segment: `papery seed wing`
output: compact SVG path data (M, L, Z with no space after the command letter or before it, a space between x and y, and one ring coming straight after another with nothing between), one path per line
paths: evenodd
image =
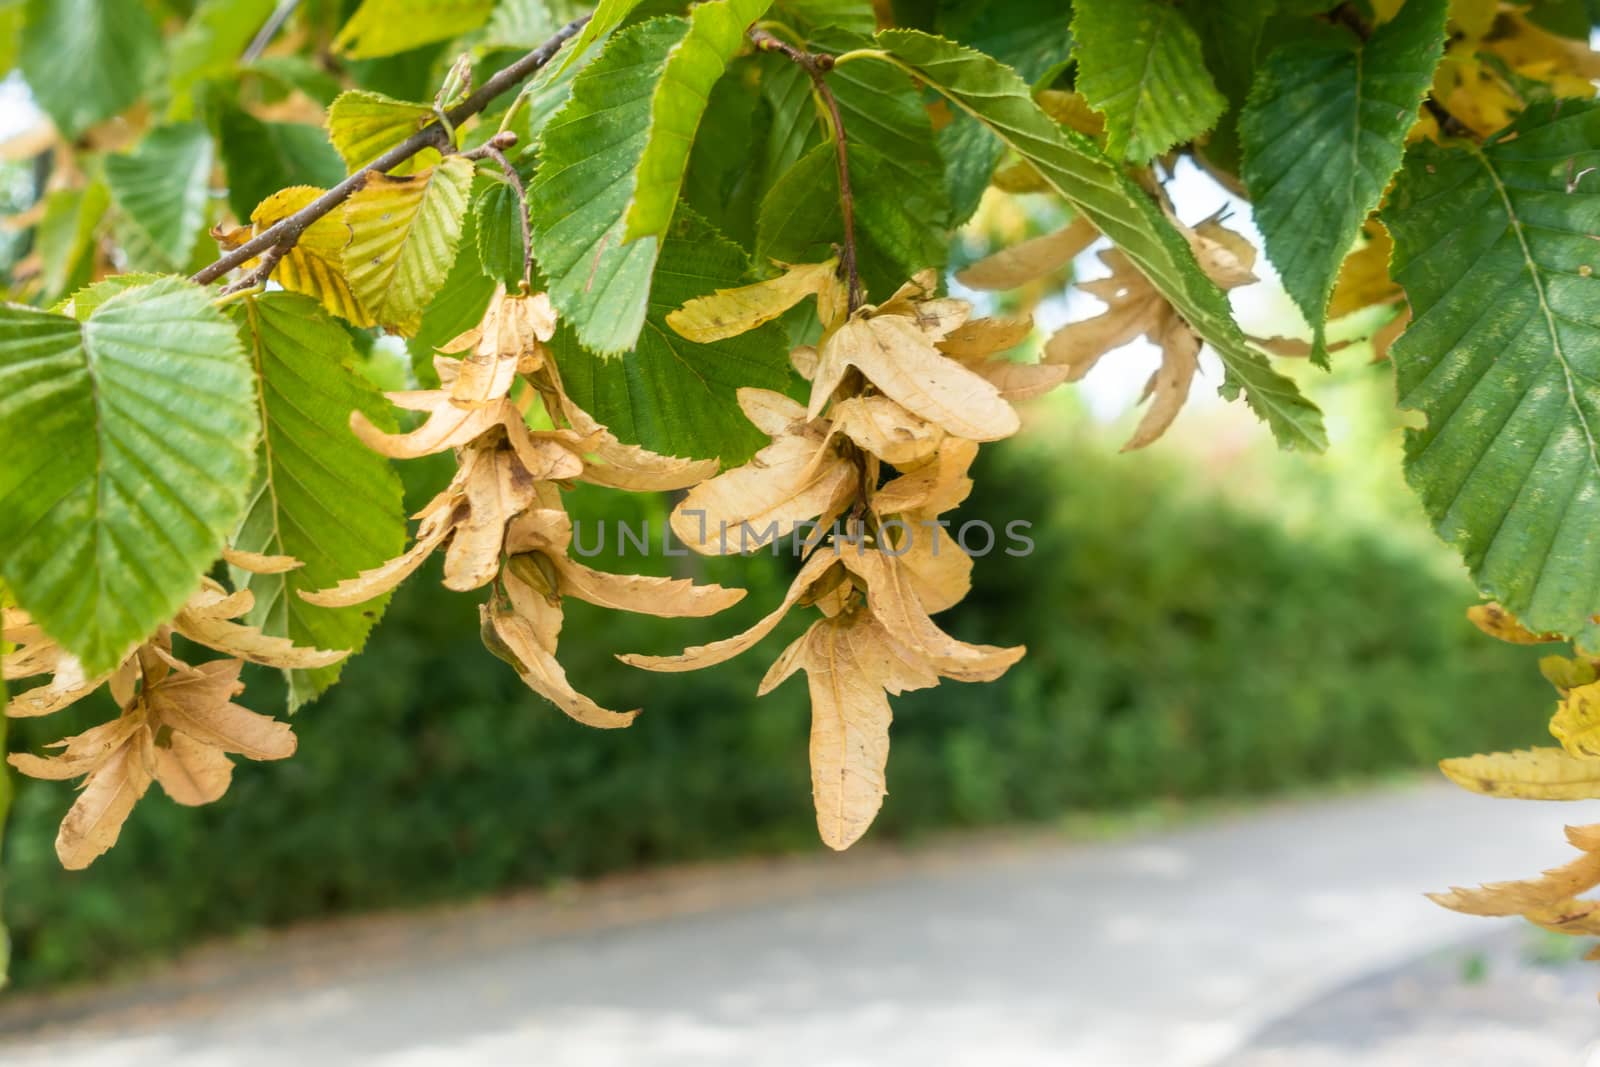
M957 280L969 289L986 290L1002 290L1016 288L1048 275L1066 266L1098 238L1099 232L1081 215L1060 230L1007 247L973 264L956 275Z
M114 845L129 814L148 788L151 778L131 737L112 753L99 768L89 775L82 790L61 823L56 840L56 852L63 867L69 870L84 869Z
M1021 423L1014 409L1001 397L995 387L953 359L945 357L906 317L885 316L852 323L834 334L824 346L823 364L856 366L879 389L911 411L952 434L975 441L997 440L1015 433ZM817 393L813 393L812 414L816 415Z
M686 672L722 663L753 647L774 630L791 609L825 573L836 562L829 552L819 551L811 556L801 568L778 607L747 630L735 636L705 645L688 647L682 654L670 656L656 656L636 654L621 654L618 659L632 666L659 672Z
M574 720L589 726L604 729L626 727L638 716L638 709L622 713L605 709L576 691L567 679L563 668L541 643L531 623L509 610L484 604L480 609L496 634L521 664L520 677L529 688L553 703Z
M671 527L681 541L702 554L734 554L763 547L766 537L786 537L799 525L833 510L855 493L857 478L855 468L827 448L826 443L809 435L782 437L756 454L749 464L728 471L695 487L672 512Z
M168 746L155 746L154 777L173 802L188 806L197 806L213 802L225 794L231 782L233 763L220 749L195 740L184 734L175 732L170 735Z
M714 614L740 601L745 595L745 590L725 588L715 584L697 585L692 580L638 575L620 575L594 570L565 556L554 560L561 578L560 593L606 608L669 617L702 617Z

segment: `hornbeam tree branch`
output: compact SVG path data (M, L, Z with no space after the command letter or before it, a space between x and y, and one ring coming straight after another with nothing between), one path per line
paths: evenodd
M231 270L273 249L280 258L313 223L331 212L363 186L371 172L385 173L429 147L443 151L450 146L450 135L445 126L436 120L355 172L305 206L192 275L190 281L204 285L213 282ZM445 118L452 128L483 110L496 98L547 65L567 40L576 35L591 17L587 14L571 21L540 46L488 78L480 88L461 103L445 111Z

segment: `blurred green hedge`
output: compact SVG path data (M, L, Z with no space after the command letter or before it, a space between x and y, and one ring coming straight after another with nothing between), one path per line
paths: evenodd
M646 620L572 607L561 651L575 684L607 706L647 708L629 731L588 731L539 701L478 644L474 598L446 593L427 572L407 584L368 651L350 664L344 684L296 717L300 753L282 764L240 764L231 793L208 809L179 809L153 788L112 852L82 874L59 869L52 840L72 790L58 783L21 782L5 849L5 909L20 986L104 974L210 934L341 911L410 905L648 864L765 850L815 847L807 764L807 704L801 680L758 702L752 694L768 662L804 622L797 617L753 654L701 675L653 676L615 663L613 651L669 651L729 634L770 608L787 582L787 560L648 560L632 556L605 565L638 570L674 565L752 590L739 608L709 620ZM1037 551L1024 559L997 553L979 561L974 595L943 619L956 634L993 643L1026 642L1031 654L1001 682L981 687L951 683L897 700L887 804L871 836L882 839L951 826L1034 820L1148 800L1262 792L1301 783L1424 765L1439 757L1538 739L1550 700L1528 650L1494 645L1462 621L1472 590L1407 539L1345 524L1336 513L1292 537L1281 524L1190 487L1187 469L1028 439L986 451L965 516L1032 520ZM16 721L12 746L33 748L110 714L97 703L42 721ZM620 507L660 522L662 501L581 496L578 515ZM243 701L263 711L275 707L274 679L258 671Z

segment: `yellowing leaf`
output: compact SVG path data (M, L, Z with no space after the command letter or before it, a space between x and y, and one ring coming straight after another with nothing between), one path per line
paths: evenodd
M351 235L344 252L344 269L354 293L377 321L406 335L416 331L422 311L444 280L455 258L473 172L472 162L460 156L450 156L429 171L405 177L371 174L363 187L347 200L342 218Z
M311 224L274 268L272 277L285 289L316 299L325 309L359 327L370 327L376 322L355 294L345 274L344 253L351 233L336 211L324 216ZM257 205L251 217L253 235L259 235L274 225L305 207L325 191L304 185L279 191Z
M339 54L352 59L381 57L410 50L431 42L444 40L475 29L487 21L494 8L494 0L362 0L361 5L339 31L333 42L333 49Z
M1580 759L1559 748L1541 747L1524 750L1442 760L1439 766L1445 775L1463 788L1485 795L1541 800L1575 800L1600 798L1600 760Z
M736 288L717 290L710 295L694 299L667 315L666 322L680 335L692 341L708 343L745 333L777 318L808 296L819 296L819 317L826 325L831 319L821 311L821 305L837 306L840 302L832 292L825 300L821 293L838 289L842 284L837 276L838 262L836 258L825 262L787 266L783 273L772 279Z
M1600 758L1600 682L1570 688L1564 695L1549 725L1550 731L1570 756L1592 759Z
M1559 634L1535 634L1528 630L1509 612L1496 602L1492 602L1468 607L1467 618L1485 634L1505 642L1518 645L1527 645L1558 642L1564 639Z
M1559 903L1600 885L1600 841L1595 840L1597 827L1567 827L1568 840L1584 854L1565 865L1547 870L1541 877L1526 880L1490 883L1474 889L1455 887L1445 893L1429 893L1429 898L1445 907L1468 914L1484 916L1502 916L1515 915Z
M329 138L352 174L435 120L433 110L430 106L397 100L380 93L364 90L352 90L341 94L329 105L327 120ZM395 173L410 173L410 167L396 168Z

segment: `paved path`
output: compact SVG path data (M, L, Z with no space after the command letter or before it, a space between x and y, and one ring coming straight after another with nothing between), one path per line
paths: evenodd
M86 1022L82 1002L0 1004L0 1062L10 1067L313 1067L448 1067L511 1064L544 1067L883 1067L981 1064L1002 1067L1203 1067L1237 1056L1255 1032L1352 982L1449 944L1496 935L1494 923L1447 914L1421 898L1422 889L1524 875L1568 858L1561 825L1597 815L1578 806L1491 801L1432 785L1280 806L1120 841L1077 843L1037 835L1000 844L957 843L903 855L884 850L732 867L713 880L696 871L422 917L336 925L269 939L261 950L206 954L131 994L99 995ZM1416 1049L1416 1067L1452 1060Z

